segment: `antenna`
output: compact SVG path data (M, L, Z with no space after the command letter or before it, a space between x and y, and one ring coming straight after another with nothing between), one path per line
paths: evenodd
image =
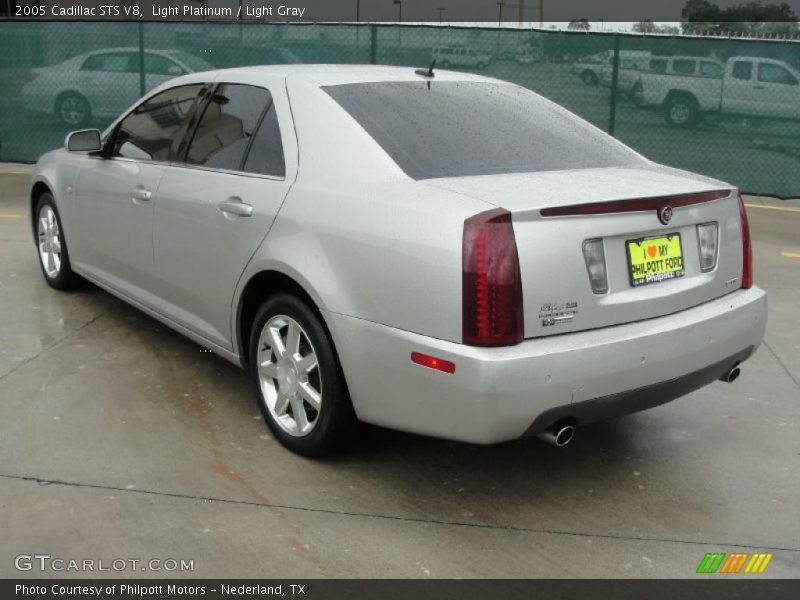
M434 59L428 70L423 69L419 69L415 70L415 74L425 77L430 78L435 78L434 68L438 60Z

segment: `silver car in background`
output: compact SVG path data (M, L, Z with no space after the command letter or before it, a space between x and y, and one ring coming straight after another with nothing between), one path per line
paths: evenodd
M161 86L122 114L107 131L84 130L67 136L66 149L51 151L38 161L31 191L32 226L44 278L54 288L69 288L85 278L249 371L264 419L281 443L301 454L321 456L355 436L357 421L483 445L536 434L559 446L570 442L575 426L659 405L719 379L734 380L739 366L763 340L767 306L765 293L754 285L747 216L737 190L722 182L654 164L566 110L522 87L476 75L395 67L291 65L234 69L186 75Z
M177 50L148 50L142 53L135 47L105 49L79 55L54 65L35 68L29 71L21 93L25 107L31 111L55 115L65 124L75 127L85 125L95 118L114 118L141 95L143 82L145 90L150 90L177 76L199 71L206 71L213 68L209 63L189 53ZM142 67L144 67L144 82L140 81Z

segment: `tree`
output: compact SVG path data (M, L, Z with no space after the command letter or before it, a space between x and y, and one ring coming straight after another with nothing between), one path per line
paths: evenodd
M659 25L650 20L646 20L635 23L632 27L632 31L642 33L676 34L680 31L677 27L666 25Z
M680 26L684 33L695 33L710 32L722 34L745 34L754 35L777 34L798 34L798 19L791 7L784 2L777 4L763 4L753 1L723 9L707 0L687 0L682 12L683 21Z
M572 30L576 30L589 31L591 27L589 22L585 17L580 19L575 19L570 21L568 25L568 29Z

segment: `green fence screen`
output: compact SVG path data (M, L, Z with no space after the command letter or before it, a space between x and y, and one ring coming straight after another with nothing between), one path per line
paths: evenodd
M59 146L68 131L85 126L103 127L147 90L183 72L255 64L292 63L353 63L428 66L435 57L440 67L475 72L519 83L561 104L616 137L652 160L729 181L747 192L785 197L800 197L800 42L766 41L480 28L398 25L132 22L54 22L0 22L0 161L33 162L46 150Z

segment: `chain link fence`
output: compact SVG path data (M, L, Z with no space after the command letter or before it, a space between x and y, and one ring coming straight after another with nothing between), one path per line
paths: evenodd
M416 68L429 66L435 57L438 67L470 71L518 83L553 100L615 136L652 160L729 181L747 192L787 197L800 195L800 42L775 41L456 27L368 24L313 24L129 22L0 22L0 161L34 162L42 153L61 144L67 131L86 126L101 128L148 90L181 73L215 68L262 64L311 63L352 63L402 65Z

